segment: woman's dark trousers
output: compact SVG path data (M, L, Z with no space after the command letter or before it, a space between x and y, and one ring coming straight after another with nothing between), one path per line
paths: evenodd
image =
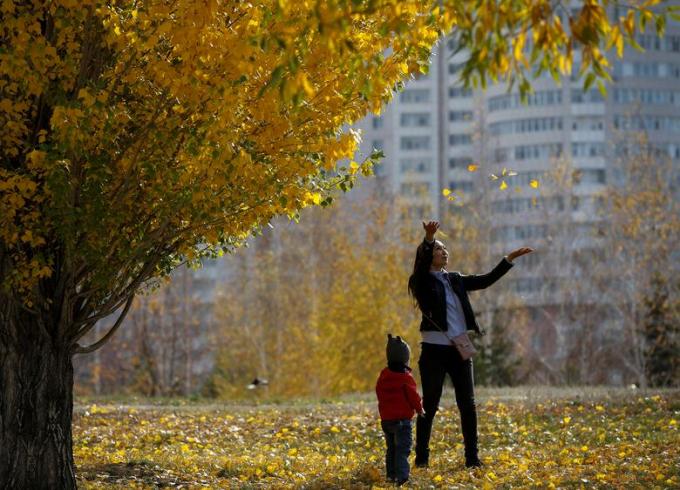
M388 480L399 482L403 482L409 479L409 467L408 458L412 444L412 423L410 419L382 421L381 424L386 440L386 471Z
M437 345L423 343L419 363L423 396L423 407L426 413L425 417L418 417L416 429L416 465L425 466L429 463L429 443L433 420L439 405L446 373L450 376L454 386L456 401L460 413L462 430L464 440L466 464L472 464L478 461L477 424L476 407L474 397L474 386L472 360L463 361L454 346Z

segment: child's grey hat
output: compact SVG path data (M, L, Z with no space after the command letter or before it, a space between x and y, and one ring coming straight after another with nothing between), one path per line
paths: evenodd
M399 336L393 337L392 334L388 333L388 339L386 349L387 363L401 363L405 365L408 365L410 357L410 346Z

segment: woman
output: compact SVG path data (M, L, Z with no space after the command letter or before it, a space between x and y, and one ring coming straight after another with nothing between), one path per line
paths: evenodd
M447 273L448 252L444 244L434 238L440 224L434 220L423 224L426 234L424 241L418 248L413 271L408 284L409 292L423 314L420 328L422 339L421 355L419 361L425 417L418 417L416 428L416 466L427 467L429 460L429 443L432 425L439 403L446 374L451 377L454 387L457 405L460 413L465 449L466 467L480 467L481 463L478 456L477 437L477 421L474 391L472 359L464 360L453 343L453 338L470 330L482 334L469 301L467 291L487 288L505 274L513 265L513 260L534 250L527 247L518 249L505 256L491 272L481 275L462 275L456 272Z

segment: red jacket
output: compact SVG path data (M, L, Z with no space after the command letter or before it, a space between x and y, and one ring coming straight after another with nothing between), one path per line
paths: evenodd
M411 419L416 412L423 412L421 398L417 392L416 383L410 371L402 372L393 371L388 368L384 368L380 374L376 386L376 392L378 400L378 406L381 420L392 420Z

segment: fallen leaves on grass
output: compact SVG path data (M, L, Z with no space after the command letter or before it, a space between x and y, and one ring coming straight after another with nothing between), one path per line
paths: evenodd
M74 420L74 451L81 488L207 487L212 488L388 488L383 474L384 443L374 402L359 402L302 406L254 406L250 407L143 409L90 406ZM414 488L489 488L510 487L567 488L577 487L598 488L625 487L664 488L680 486L680 440L677 421L680 416L680 398L677 394L638 398L625 403L621 400L600 400L596 402L561 401L542 403L503 403L492 399L478 406L482 468L468 471L463 467L462 440L456 407L448 405L437 415L431 443L432 452L430 469L412 469L411 484Z

